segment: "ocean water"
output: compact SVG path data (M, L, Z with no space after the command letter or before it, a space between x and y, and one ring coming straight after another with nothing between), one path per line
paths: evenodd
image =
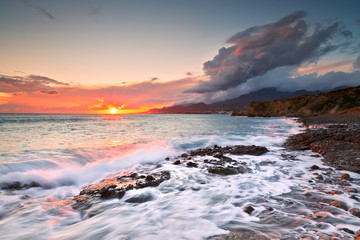
M340 234L345 237L353 235L340 229L346 228L356 232L360 225L356 218L347 212L330 212L330 222L319 226L319 221L305 217L318 212L304 196L319 196L324 199L345 201L349 207L359 207L356 193L345 193L343 187L335 184L315 184L311 182L316 175L308 170L310 166L316 164L322 168L315 174L324 174L331 170L321 164L321 158L309 151L288 153L281 145L287 137L303 130L297 121L290 118L258 118L232 117L228 115L79 115L57 114L0 114L0 239L204 239L242 229L265 233L274 240L286 236L302 236L316 239L319 234ZM171 178L158 186L127 191L124 198L98 201L83 212L71 209L71 199L85 187L106 177L126 171L150 171L155 170L170 170ZM215 146L258 145L266 147L271 151L261 156L229 156L236 160L244 162L253 172L228 176L212 175L202 168L192 168L171 164L174 158L184 152L199 148ZM141 203L130 203L125 200L135 196L150 196L148 201ZM5 187L15 183L21 186L37 183L32 187L13 189ZM355 180L349 186L358 190L358 175L350 173ZM252 205L255 210L251 215L244 212L242 207ZM341 190L344 194L337 196L329 194L333 190ZM204 158L197 156L194 161L202 162Z

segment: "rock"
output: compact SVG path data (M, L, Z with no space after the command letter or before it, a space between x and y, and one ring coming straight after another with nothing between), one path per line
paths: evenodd
M316 165L313 165L309 168L312 170L316 170L320 169L320 167Z
M356 208L353 208L349 210L350 213L355 216L360 218L360 209Z
M175 165L178 165L182 162L180 160L176 160L172 163Z
M156 179L151 175L147 175L145 179L147 181L153 181Z
M180 155L180 156L184 158L188 157L188 154L184 153Z
M343 192L336 190L332 190L331 194L334 195L338 195L343 194Z
M354 234L353 235L356 233L351 230L347 228L341 228L341 230L350 234Z
M187 162L187 166L190 167L197 167L198 165L198 164L191 161L189 162Z
M154 197L150 194L144 194L140 195L134 196L130 198L125 200L125 202L132 203L143 203L149 201L151 201L153 198Z
M343 180L347 179L350 179L350 175L346 173L344 173L343 175L342 173L341 179Z
M319 180L324 180L323 176L321 175L319 175L315 178Z
M315 213L316 218L323 219L328 217L329 215L329 213L325 212L319 212Z
M243 207L244 212L245 212L250 215L251 215L251 214L255 209L251 206L250 205L248 206Z
M168 157L166 157L165 160L168 161L171 159Z
M212 148L199 149L191 151L190 154L192 156L198 155L199 156L207 156L205 155L213 156L217 158L221 158L224 154L245 155L252 155L259 156L269 151L266 147L251 145L253 146L236 145L232 147L223 147L217 146L216 148L210 149Z
M224 155L220 152L215 152L213 155L213 157L218 158L220 158Z
M93 198L107 199L112 198L122 198L128 190L149 187L157 186L164 181L170 179L170 172L166 171L160 171L162 172L143 175L133 174L134 173L121 175L117 177L107 178L98 184L90 185L85 188L79 194L73 198L72 208L77 209L82 208L90 206L89 201ZM148 199L147 197L139 197L128 201L132 202L139 202L144 201Z
M317 239L320 240L330 240L330 238L326 235L322 235Z
M13 182L7 183L3 183L1 184L1 188L5 190L22 190L31 188L36 187L51 188L48 186L43 186L39 183L35 182L25 183L20 183L19 181L15 181Z
M243 166L238 166L240 167L209 167L208 170L209 173L221 175L232 175L241 173L242 174L247 172L251 172L249 171L251 170Z
M338 201L334 201L331 203L331 207L332 206L343 209L343 210L347 210L348 208L346 204L342 202Z
M221 175L234 175L239 173L233 168L216 167L209 167L208 170L209 173Z

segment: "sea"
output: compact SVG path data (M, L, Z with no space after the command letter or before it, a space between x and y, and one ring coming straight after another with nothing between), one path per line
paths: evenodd
M334 200L345 202L350 208L359 206L360 193L345 191L344 186L330 182L316 182L318 175L338 177L347 171L336 171L322 164L321 156L310 151L290 152L282 146L287 137L305 130L295 118L254 118L219 115L146 114L141 115L9 114L0 114L0 239L158 239L209 239L240 231L249 231L266 234L269 239L283 239L287 237L317 239L321 234L337 235L351 238L360 227L360 219L337 207L320 208ZM72 209L71 201L82 189L91 184L95 184L105 178L126 171L150 171L155 169L171 172L171 178L157 186L127 191L123 198L98 201L89 208L81 211ZM270 151L260 156L229 156L238 161L244 162L251 171L246 173L226 176L210 174L206 169L172 164L178 155L200 148L215 146L251 145L265 146ZM358 174L350 173L353 179L347 187L360 191ZM150 196L146 202L128 202L129 198L143 195ZM252 206L253 210L250 214L244 211L245 206ZM316 171L308 171L315 164L321 168ZM312 201L315 197L325 201ZM202 161L202 157L196 156L197 161ZM333 191L342 192L337 196Z

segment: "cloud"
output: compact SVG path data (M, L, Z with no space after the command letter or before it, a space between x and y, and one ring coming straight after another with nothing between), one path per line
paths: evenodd
M57 94L57 91L53 90L44 90L39 92L50 95L54 95Z
M53 14L52 14L44 8L37 5L32 4L31 1L27 0L18 0L22 3L36 10L41 14L46 17L52 20L56 19L55 18Z
M52 20L56 19L55 18L54 16L45 9L41 7L37 6L34 8L39 11L37 12L39 12L48 18Z
M202 82L198 85L185 91L188 93L208 93L227 90L227 89L234 88L254 77L261 76L274 69L284 66L296 66L306 62L311 62L315 61L320 57L341 47L342 45L341 41L334 41L347 37L351 37L351 32L337 22L327 26L323 26L319 24L310 25L303 20L306 15L305 11L297 11L273 23L249 28L230 37L226 42L232 46L225 48L221 48L216 56L211 60L204 63L204 73L210 77L209 81Z
M186 72L186 74L184 75L188 76L192 76L194 74L190 72Z
M99 113L98 111L107 111L110 107L114 107L124 112L137 112L146 111L153 107L161 107L185 100L191 100L198 95L182 93L182 90L192 87L198 83L197 77L180 79L171 81L154 81L150 80L128 84L104 86L95 86L71 85L44 76L30 75L25 77L13 76L0 76L0 112L17 112L13 109L19 109L18 112L36 112Z
M24 92L31 93L29 92L40 91L44 91L44 89L49 89L45 91L54 91L54 87L64 86L68 86L70 84L62 82L47 77L36 75L29 75L25 77L17 76L12 76L0 75L0 92L11 93Z
M242 85L238 87L238 92L242 91L246 93L255 91L259 90L263 88L267 88L274 87L281 91L288 91L292 92L300 90L315 91L321 91L325 92L341 86L348 86L348 87L360 85L360 71L356 71L347 73L342 71L334 72L329 72L325 74L320 76L315 73L313 73L295 77L291 76L291 72L294 71L294 67L281 67L262 76L260 76L250 79L247 83Z
M360 69L360 57L359 55L355 61L354 60L353 67L355 69Z
M326 62L302 66L301 66L294 71L293 74L294 77L311 74L311 73L315 73L318 75L323 75L329 72L333 71L352 72L353 68L354 58L347 58L349 59L344 59Z
M360 19L357 19L355 22L358 24L360 24Z

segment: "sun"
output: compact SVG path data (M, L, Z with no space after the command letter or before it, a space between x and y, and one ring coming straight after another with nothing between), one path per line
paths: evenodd
M110 114L116 114L118 111L118 109L114 107L113 107L109 109Z

